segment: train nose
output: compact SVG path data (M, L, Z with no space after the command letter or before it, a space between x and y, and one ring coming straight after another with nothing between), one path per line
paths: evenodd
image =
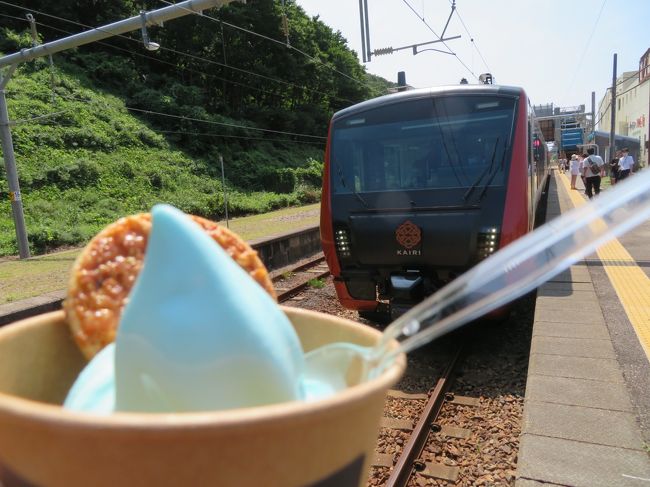
M405 275L391 275L389 280L390 294L392 298L390 302L390 317L393 321L409 310L412 306L420 301L424 298L424 278L418 273L409 273Z
M401 275L390 275L390 291L394 301L396 302L409 303L418 302L423 298L424 284L424 279L419 274L411 273L413 274Z

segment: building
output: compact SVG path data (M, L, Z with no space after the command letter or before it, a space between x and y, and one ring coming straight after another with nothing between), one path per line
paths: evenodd
M554 107L552 103L549 104L532 106L545 142L553 144L548 147L559 156L568 158L572 154L577 152L582 145L584 145L584 140L586 127L590 126L591 116L585 112L585 104L572 107Z
M620 136L629 137L639 140L639 150L637 154L632 154L640 165L648 166L648 147L650 139L650 126L649 122L650 112L650 47L641 57L639 63L639 71L631 71L622 73L617 79L615 117L615 133ZM596 118L598 122L598 130L609 133L611 126L611 87L606 92L599 105L598 112ZM617 149L622 148L617 145Z

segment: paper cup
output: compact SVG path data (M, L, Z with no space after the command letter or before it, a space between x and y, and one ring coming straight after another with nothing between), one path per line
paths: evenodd
M0 463L5 466L4 480L18 483L16 476L40 487L111 486L222 486L343 487L364 485L374 450L386 392L402 376L406 361L403 355L377 379L351 387L327 399L311 403L293 402L261 407L200 413L160 414L123 413L101 417L64 410L60 405L85 362L72 340L62 311L58 311L17 322L0 329ZM363 345L373 345L381 334L372 328L325 314L291 308L283 308L294 326L306 351L336 341L347 341Z

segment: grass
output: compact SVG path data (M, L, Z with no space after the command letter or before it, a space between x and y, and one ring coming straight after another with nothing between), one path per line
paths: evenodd
M0 305L6 304L52 292L66 289L69 272L74 262L81 249L72 249L22 260L11 258L0 259ZM229 228L237 233L246 240L250 240L282 233L318 223L319 213L319 203L307 206L283 209L265 214L239 218L229 221Z
M308 281L308 285L313 288L320 289L324 287L325 283L324 279L319 278L315 278Z
M320 204L313 204L305 206L274 211L274 212L233 219L229 221L229 228L237 233L247 240L252 240L272 235L276 235L310 225L318 224L319 220ZM225 221L219 221L220 224L225 225Z
M23 260L6 260L0 261L0 305L63 289L66 287L70 269L80 251L79 248Z

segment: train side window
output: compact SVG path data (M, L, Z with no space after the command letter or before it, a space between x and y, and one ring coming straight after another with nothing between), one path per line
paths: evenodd
M533 128L530 122L530 118L528 118L528 149L526 152L527 156L526 159L528 159L528 176L529 176L533 173L532 169L533 165L533 161L531 161L530 154L532 153L533 143Z

